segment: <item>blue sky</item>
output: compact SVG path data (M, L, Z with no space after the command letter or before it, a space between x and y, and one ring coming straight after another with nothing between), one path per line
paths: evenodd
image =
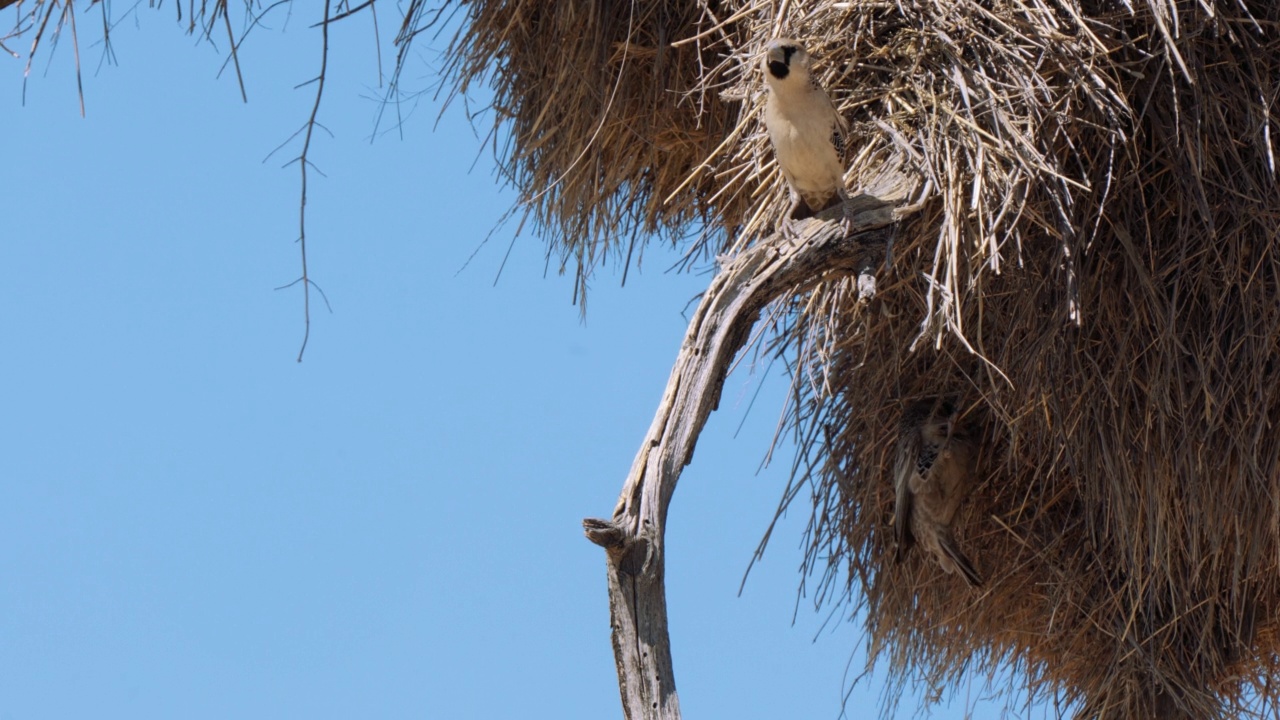
M241 56L249 100L245 105L217 50L182 33L170 11L139 10L115 29L116 66L101 65L97 9L79 16L87 117L79 117L70 38L38 55L23 98L23 59L5 59L0 109L6 136L4 242L0 243L0 400L0 718L619 718L602 553L582 537L580 519L609 513L656 405L686 324L682 312L709 276L665 273L675 254L652 247L624 289L608 270L596 278L585 323L571 304L572 279L545 272L543 243L527 234L516 241L499 283L493 284L511 235L480 244L515 195L495 184L491 160L459 110L423 104L397 134L369 142L379 90L368 21L357 17L334 32L331 74L313 157L327 178L313 176L308 202L310 271L333 305L332 315L317 305L305 362L294 362L303 329L299 292L273 289L297 277L297 171L280 167L294 151L263 159L303 123L314 97L306 82L318 68L319 35L300 14L254 33ZM678 688L687 718L837 718L846 681L861 670L860 633L850 622L827 626L806 600L795 613L804 512L792 513L739 596L739 581L786 482L789 445L771 468L759 469L780 412L785 379L770 377L748 414L761 374L745 366L733 375L674 498L668 537L668 588ZM934 717L996 717L977 680ZM424 40L405 74L408 89L431 87L436 55ZM870 717L879 705L879 675L852 694L849 716Z

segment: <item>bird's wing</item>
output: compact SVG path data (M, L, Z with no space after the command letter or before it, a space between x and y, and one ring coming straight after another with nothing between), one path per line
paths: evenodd
M850 160L848 153L850 149L849 140L849 128L846 120L833 105L831 105L835 120L832 133L832 142L835 147L842 166L847 166ZM831 102L828 96L828 102Z
M896 498L894 516L894 529L896 544L895 561L901 561L905 553L915 542L910 527L910 519L914 497L910 486L910 482L915 466L913 443L906 437L899 444L894 471Z
M975 588L981 586L983 582L980 575L969 560L958 547L949 529L939 533L939 548L964 578L968 585Z
M848 146L849 127L847 122L837 109L828 92L814 78L813 83L815 88L820 92L833 119L832 135L831 140L836 149L839 158L842 165L847 164L849 160L847 156Z
M940 449L938 445L925 441L919 443L918 451L915 458L915 470L922 478L927 477L932 470L938 458Z

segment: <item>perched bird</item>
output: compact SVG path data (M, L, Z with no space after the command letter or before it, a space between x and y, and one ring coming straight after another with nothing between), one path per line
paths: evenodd
M894 472L895 476L896 504L894 521L897 544L896 561L900 561L916 540L936 558L943 570L949 573L959 572L971 587L979 587L983 581L972 564L959 549L951 531L951 524L958 508L972 485L976 450L972 441L955 423L955 407L945 400L921 400L908 405L901 419Z
M811 57L805 48L794 39L780 38L767 42L763 64L769 91L765 109L765 123L780 168L790 188L792 205L789 215L790 221L805 219L848 198L843 182L845 167L845 138L849 128L825 91L811 74ZM843 223L847 232L852 230L851 218L846 214Z

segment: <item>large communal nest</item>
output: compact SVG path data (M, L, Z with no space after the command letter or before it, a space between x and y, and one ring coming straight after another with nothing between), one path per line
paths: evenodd
M536 223L584 275L645 232L705 228L684 244L690 253L750 242L782 215L786 200L760 127L756 55L766 39L784 33L803 39L821 59L822 76L864 147L849 172L854 189L892 158L914 173L924 209L899 235L895 277L867 310L839 283L796 302L781 337L795 364L795 421L815 502L810 568L828 580L819 597L845 597L864 610L873 659L888 659L897 679L948 685L967 673L1016 668L1033 696L1049 695L1086 717L1217 717L1245 710L1273 712L1280 690L1269 681L1280 650L1280 577L1277 573L1280 371L1274 357L1280 347L1280 197L1275 178L1271 109L1280 91L1280 8L1269 2L1043 2L943 0L839 3L493 2L473 3L469 27L452 48L454 78L464 85L492 66L498 118L512 133L505 159ZM892 565L890 465L895 421L905 398L958 392L984 442L983 481L967 503L959 534L989 581L974 592L919 557Z
M793 422L803 453L789 498L811 488L815 505L808 567L822 579L818 600L846 599L865 614L872 660L888 660L896 681L942 685L1011 668L1033 698L1051 699L1081 717L1207 717L1276 712L1280 637L1277 530L1280 526L1280 364L1280 192L1275 177L1273 104L1280 93L1280 4L1236 0L911 0L835 3L491 0L469 4L469 25L450 48L455 86L488 79L496 92L496 119L512 139L501 155L539 231L584 278L611 254L629 264L639 239L656 230L689 253L731 252L768 232L787 204L761 125L757 55L767 38L787 34L806 42L861 148L847 179L855 192L892 160L911 174L922 210L899 231L894 277L865 308L844 283L831 284L787 307L775 347L794 363ZM906 399L940 393L961 395L969 424L985 438L981 482L963 510L958 535L988 580L974 592L917 554L893 565L889 476L896 420Z
M1275 712L1280 686L1268 682L1280 659L1278 532L1280 525L1280 364L1280 192L1275 177L1273 104L1280 95L1280 5L1267 0L909 0L833 3L490 0L468 4L469 24L449 51L455 87L488 80L496 92L496 120L511 137L501 156L533 222L583 279L611 255L626 264L649 232L674 239L691 257L743 247L770 230L787 202L761 127L757 55L766 39L786 33L808 44L861 149L847 178L855 191L893 161L915 178L911 192L922 208L899 231L893 278L882 278L879 298L864 307L845 283L833 283L785 308L776 347L795 368L792 421L803 446L791 497L810 487L815 504L808 568L824 580L818 600L846 599L864 613L873 660L888 660L896 680L952 685L963 676L1012 668L1030 696L1054 700L1081 717L1208 717ZM981 483L964 507L958 533L988 582L974 592L917 554L893 565L889 476L896 420L906 400L940 393L960 395L970 425L985 438Z

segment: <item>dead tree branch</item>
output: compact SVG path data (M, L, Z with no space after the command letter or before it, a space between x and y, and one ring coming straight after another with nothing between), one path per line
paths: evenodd
M613 644L625 717L629 720L678 720L680 714L672 666L665 597L663 544L668 506L682 469L691 461L700 430L718 403L726 376L737 352L744 346L761 311L772 301L799 294L832 280L857 274L864 298L874 295L874 275L892 237L894 214L890 203L863 194L849 201L858 212L854 234L844 238L838 224L824 219L806 220L794 239L777 233L729 261L713 280L690 323L656 415L626 481L611 520L586 518L583 523L587 538L606 549ZM838 209L824 213L821 217L839 216Z

